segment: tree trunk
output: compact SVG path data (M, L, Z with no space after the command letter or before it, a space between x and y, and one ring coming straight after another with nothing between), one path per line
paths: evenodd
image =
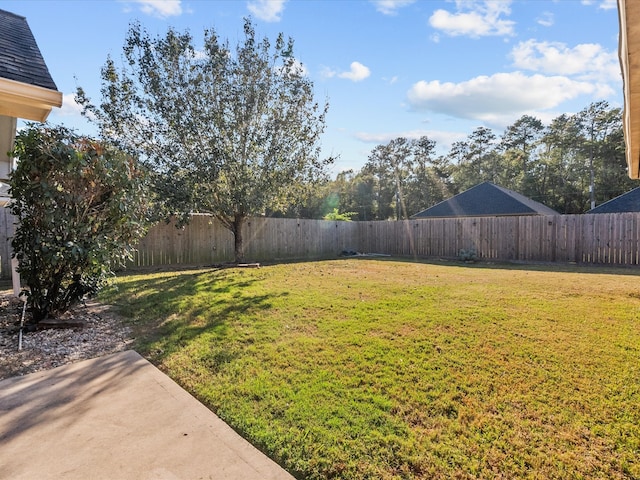
M235 263L244 263L245 260L244 255L244 249L242 232L242 228L245 220L245 216L243 215L236 214L233 221L234 247Z

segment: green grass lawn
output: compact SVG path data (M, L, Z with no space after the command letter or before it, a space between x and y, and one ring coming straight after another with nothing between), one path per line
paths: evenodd
M463 266L376 259L342 260L269 266L258 269L205 270L122 276L100 299L117 305L138 331L137 349L249 440L299 478L317 479L510 478L640 478L640 285L637 271L555 267L476 265Z

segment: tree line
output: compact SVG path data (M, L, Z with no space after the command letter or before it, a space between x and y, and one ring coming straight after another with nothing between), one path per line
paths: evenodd
M447 155L436 155L436 142L425 136L417 139L399 138L373 148L364 166L358 171L342 171L336 178L317 187L311 197L282 211L268 212L275 216L299 216L305 218L322 218L336 209L340 212L350 212L352 220L375 220L404 219L487 180L522 194L563 214L580 214L639 185L627 176L621 108L612 108L605 100L591 104L574 115L562 114L546 125L536 117L524 114L498 136L488 127L477 127L466 139L453 143Z

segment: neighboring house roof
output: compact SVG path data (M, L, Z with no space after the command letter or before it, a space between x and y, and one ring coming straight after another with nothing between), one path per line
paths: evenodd
M0 10L0 115L30 120L45 121L53 106L60 107L62 103L62 94L58 92L29 26L25 18L4 10Z
M435 205L412 216L412 218L470 217L483 216L497 216L546 215L559 215L556 211L538 202L532 200L518 193L489 182L483 182L449 199Z
M588 211L588 214L610 213L633 212L640 212L640 187L638 187L626 193L612 199Z

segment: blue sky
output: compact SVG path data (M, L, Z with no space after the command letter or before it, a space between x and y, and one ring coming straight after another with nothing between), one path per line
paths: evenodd
M498 134L524 114L538 116L545 124L562 113L574 114L595 101L606 100L613 107L622 107L622 84L617 54L619 29L616 0L323 0L215 0L8 1L0 0L0 8L26 17L59 90L64 94L64 106L50 115L50 122L64 124L84 134L95 132L80 116L72 97L77 85L82 87L95 102L99 103L100 69L109 54L118 62L129 24L137 19L153 34L164 34L169 26L190 32L199 43L205 28L213 28L233 46L242 38L243 17L252 16L258 35L274 39L280 31L295 40L295 54L315 86L317 100L328 100L330 107L322 143L323 155L340 155L331 172L361 168L373 148L399 136L414 138L425 135L436 141L439 153L447 153L452 142L466 138L478 126L490 127Z

